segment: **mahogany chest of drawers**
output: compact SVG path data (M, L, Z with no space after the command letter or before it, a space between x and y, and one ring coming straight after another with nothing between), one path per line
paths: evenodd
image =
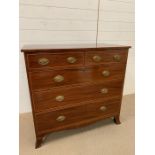
M45 135L52 132L57 131L75 128L93 123L94 122L107 118L114 118L115 124L120 124L119 118L120 112L123 88L124 79L127 60L128 51L130 47L128 46L116 46L100 44L97 48L93 45L85 45L77 46L79 45L65 46L51 46L47 45L41 46L25 46L22 50L24 53L27 73L30 93L36 137L36 148L38 148L41 144Z

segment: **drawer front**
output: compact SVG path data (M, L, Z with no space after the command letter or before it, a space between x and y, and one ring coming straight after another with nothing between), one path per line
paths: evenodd
M121 64L116 64L110 65L112 64L104 64L106 65L97 66L91 67L93 68L77 69L69 69L63 70L47 71L41 72L43 71L35 72L30 72L29 74L31 85L32 90L43 90L55 87L67 85L92 82L103 82L109 80L124 79L125 65Z
M42 114L37 114L36 117L37 126L39 133L48 132L46 131L54 130L58 130L73 126L77 124L78 123L82 122L96 118L100 119L106 117L111 117L118 113L120 108L120 100L114 99L116 100L111 100L104 102L95 102L80 106L70 108L57 111L54 111Z
M51 53L43 54L28 54L27 56L28 64L28 68L30 69L45 68L60 67L64 66L62 67L71 66L82 66L84 63L84 56L83 52L74 53L70 52L65 52L67 53L63 53L53 54L55 53L49 54Z
M81 83L86 82L87 79L85 77L84 70L81 70L71 69L69 70L64 70L46 71L42 72L42 71L37 72L33 72L29 73L30 77L31 86L32 90L42 90L51 88L56 87L67 85Z
M39 112L50 109L59 107L63 107L67 105L74 105L78 104L82 102L87 102L91 100L100 100L100 99L104 101L106 99L113 98L117 96L121 97L122 85L123 84L122 81L116 81L112 82L99 84L94 85L94 84L83 86L72 87L66 88L58 88L50 90L51 91L37 92L33 93L33 98L34 102L35 112Z
M126 51L112 50L107 51L109 50L105 51L92 51L86 52L86 57L85 62L86 60L86 65L102 64L103 63L126 63L127 57L127 53Z
M88 82L93 82L97 83L109 81L115 80L119 79L117 80L122 80L122 82L124 78L126 65L124 64L118 64L116 63L112 64L108 63L108 64L97 65L89 67L88 66L86 70L85 68L85 78L86 78Z

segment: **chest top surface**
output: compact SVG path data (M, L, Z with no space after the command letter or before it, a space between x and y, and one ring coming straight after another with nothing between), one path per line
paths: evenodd
M110 49L128 49L132 47L130 46L115 45L109 44L98 44L96 48L96 44L40 44L36 45L34 44L32 45L28 45L22 46L24 47L20 50L23 52L30 52L45 51L45 52L51 50L57 51L58 52L64 50L72 50L74 49L75 51L84 50L93 50Z

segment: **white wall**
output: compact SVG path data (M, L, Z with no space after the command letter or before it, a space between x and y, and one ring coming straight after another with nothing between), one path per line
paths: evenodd
M20 0L20 48L26 44L61 44L84 43L95 43L97 27L96 29L97 14L98 0ZM100 5L99 30L98 43L110 43L126 45L132 45L132 49L130 50L127 68L127 72L125 82L124 94L129 94L134 93L134 0L101 0ZM20 113L31 111L30 101L25 67L23 54L20 52Z
M100 5L99 27L99 32L98 43L110 43L114 44L131 45L132 47L129 52L128 62L127 66L124 91L124 94L131 94L135 92L134 87L134 55L135 57L134 50L134 4L134 0L101 0Z

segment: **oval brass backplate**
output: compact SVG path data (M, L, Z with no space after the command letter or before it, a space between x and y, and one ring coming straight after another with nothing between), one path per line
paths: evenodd
M121 60L121 56L117 54L113 56L113 59L118 62Z
M64 96L60 95L58 96L56 96L55 100L56 98L56 101L60 102L64 100Z
M64 77L62 75L58 75L54 77L54 81L56 82L60 82L64 81Z
M76 62L78 60L74 57L68 57L67 60L67 62L72 64Z
M110 74L110 72L108 70L104 70L103 72L102 70L102 74L104 77L108 77Z
M59 122L61 122L65 120L66 118L66 117L62 115L63 116L58 116L56 120Z
M39 60L38 58L38 63L41 65L47 65L49 62L50 61L46 58L40 58Z
M102 59L102 57L98 55L94 55L96 56L93 56L93 60L96 62L100 62Z
M108 93L108 89L106 88L102 88L101 91L102 94L107 94Z
M106 106L102 106L101 105L100 110L104 112L105 110L106 112L107 108Z

